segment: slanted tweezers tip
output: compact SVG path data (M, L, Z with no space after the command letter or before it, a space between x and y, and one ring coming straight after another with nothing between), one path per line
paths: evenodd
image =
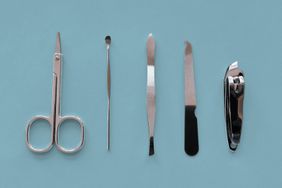
M60 32L57 32L57 39L59 42L60 38Z

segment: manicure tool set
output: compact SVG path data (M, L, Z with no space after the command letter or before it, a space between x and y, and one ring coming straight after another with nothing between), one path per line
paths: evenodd
M57 33L56 45L53 60L52 107L50 116L36 115L28 123L26 127L26 145L32 152L39 153L44 153L50 151L54 145L61 152L69 154L75 153L81 150L84 144L84 126L83 122L79 117L71 115L62 116L60 112L60 106L62 59L60 33ZM233 62L227 69L224 78L224 108L226 125L227 139L230 150L235 151L238 146L240 141L243 122L243 106L245 82L243 71L238 67L238 62ZM196 97L194 73L194 67L192 46L190 42L185 41L184 52L184 97L184 150L187 155L192 156L196 155L199 151L198 130L198 126L196 114ZM156 106L155 102L157 93L155 90L155 63L156 43L151 32L148 36L146 45L147 51L147 98L146 102L147 110L147 125L149 132L148 138L149 152L149 156L155 155L154 137ZM111 109L111 74L110 53L111 39L110 35L105 37L106 55L107 71L106 75L107 83L107 148L108 152L110 149ZM78 144L72 148L67 148L60 144L60 128L63 123L67 123L72 121L79 125L80 131L80 139ZM30 141L31 129L38 121L43 121L47 122L51 129L50 135L51 139L48 145L42 148L33 146Z

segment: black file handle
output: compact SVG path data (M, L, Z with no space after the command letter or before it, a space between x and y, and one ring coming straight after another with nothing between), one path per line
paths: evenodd
M195 115L195 112L196 106L185 106L185 136L184 134L185 140L185 147L184 145L185 151L188 155L193 156L197 154L199 150L198 137L197 119Z

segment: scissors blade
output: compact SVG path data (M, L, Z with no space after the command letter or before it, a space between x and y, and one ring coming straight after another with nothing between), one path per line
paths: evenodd
M56 43L55 53L61 53L61 43L60 36L60 32L57 32Z
M151 33L150 33L147 40L147 114L148 118L149 136L149 155L153 155L154 153L154 133L155 115L155 70L154 66L155 62L155 42L153 37Z
M197 118L195 114L196 104L195 87L194 72L193 67L192 46L187 40L185 43L185 141L184 148L186 153L191 156L196 155L199 149L198 142L198 133Z
M62 58L61 47L60 32L57 32L56 37L56 43L54 56L53 67L53 76L52 95L52 116L54 125L57 125L58 121L59 123L60 109L60 100L61 82L61 68Z

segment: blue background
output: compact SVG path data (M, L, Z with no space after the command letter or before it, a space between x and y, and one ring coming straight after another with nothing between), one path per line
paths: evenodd
M1 148L0 163L0 188L41 187L179 187L282 187L282 157L281 94L282 44L282 1L249 1L203 0L193 1L181 0L135 1L129 0L81 1L69 0L62 1L14 0L2 1L0 8L0 64L0 108L1 120L0 143ZM55 149L43 155L34 154L27 149L25 143L25 125L33 115L50 113L51 97L52 66L56 32L61 31L62 47L64 55L62 97L62 115L75 114L82 118L86 127L86 147L77 155L65 155ZM227 66L236 60L240 61L240 66L245 72L246 85L244 109L244 124L240 146L234 154L230 152L227 144L223 103L223 78ZM196 157L189 157L184 153L183 64L184 42L188 38L193 45L195 68L200 151ZM154 35L156 42L156 83L157 103L155 141L156 155L148 158L148 132L146 114L146 37L151 31ZM106 152L106 106L107 102L106 77L106 59L104 38L108 33L112 36L111 56L112 70L112 151ZM64 135L61 140L67 145L73 145L78 139L76 126L63 126ZM48 142L47 126L35 126L33 132L32 140L39 145Z

